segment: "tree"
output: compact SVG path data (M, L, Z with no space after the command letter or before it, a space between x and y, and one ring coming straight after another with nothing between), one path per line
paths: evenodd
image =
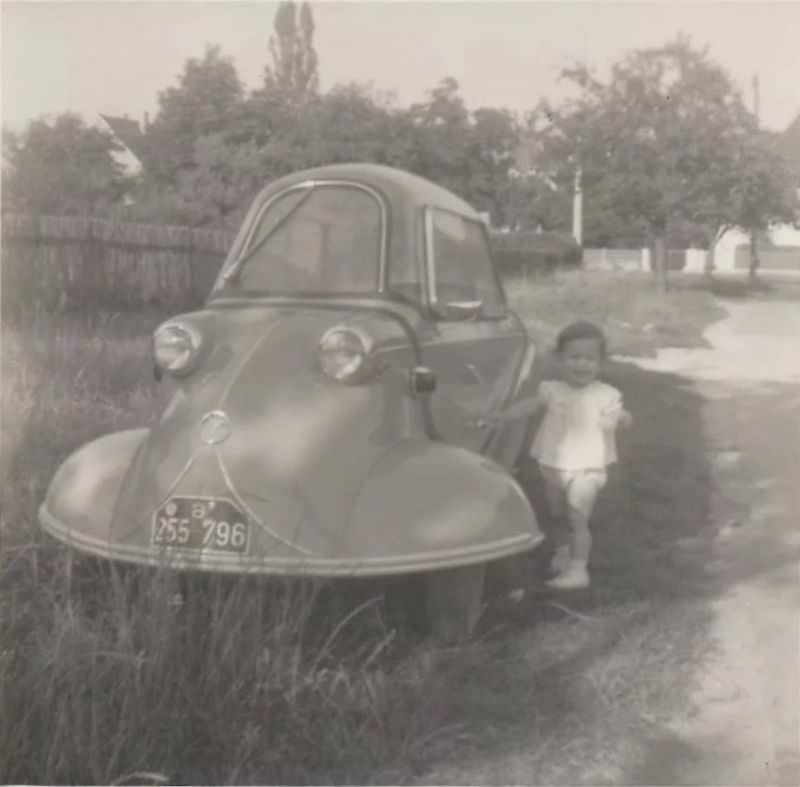
M266 92L280 95L283 99L291 104L300 103L309 97L318 94L318 58L313 44L314 24L312 10L307 2L301 3L299 9L295 3L290 0L280 3L274 19L274 32L269 43L269 50L273 63L266 66L264 73L264 87Z
M43 215L97 214L122 199L126 185L121 166L114 160L113 153L122 150L110 133L89 126L75 113L63 113L50 122L45 119L33 120L20 136L3 129L3 199L5 206L20 212Z
M767 231L774 223L791 223L800 220L796 185L790 169L781 155L775 150L773 141L768 134L762 133L754 136L749 145L743 150L737 179L730 196L730 223L749 231L751 238L751 257L749 271L749 282L755 284L759 263L756 242L759 233Z
M179 224L196 227L227 229L236 229L252 199L265 184L263 173L265 168L264 153L252 143L232 143L221 133L201 137L196 141L193 154L194 168L178 173L175 183L167 185L144 182L134 194L135 202L116 214L128 221L135 221Z
M200 137L217 134L237 135L236 120L241 113L244 96L243 87L233 64L229 59L222 56L218 47L209 46L201 59L190 58L186 63L177 85L166 89L158 97L159 110L145 136L145 169L148 176L165 185L175 185L179 173L184 173L196 167L195 146Z
M311 8L308 3L297 4L289 0L280 3L274 17L273 30L268 46L271 62L265 66L262 87L254 92L248 104L248 114L257 130L257 142L264 144L275 134L290 134L310 117L309 108L317 101L319 88L318 59L313 42L315 27Z
M326 94L320 97L315 107L311 121L315 130L314 156L317 161L329 163L361 161L388 164L397 163L404 153L403 144L397 145L399 139L394 122L396 112L393 107L391 94L380 93L370 84L349 83L336 85Z
M509 218L509 194L512 184L512 169L515 163L515 156L520 140L519 122L509 110L490 108L479 108L472 113L472 121L467 148L469 178L466 185L466 195L469 201L481 210L489 212L493 223L497 225L507 225Z
M307 136L308 128L315 120L314 114L319 97L318 59L313 45L314 23L311 7L305 2L298 6L292 1L280 3L273 19L273 32L267 45L271 62L264 67L262 85L247 98L235 119L236 130L232 139L239 142L252 142L260 149L283 149L296 147L294 136Z
M558 109L545 107L551 124L546 132L568 166L580 165L588 181L602 188L620 218L645 225L654 253L654 266L660 288L666 289L666 238L674 222L724 213L741 140L753 133L754 122L725 71L708 57L707 52L694 49L686 37L681 36L664 46L632 53L614 66L609 80L603 83L582 64L563 73L577 88L580 96Z
M469 113L459 91L459 84L454 78L448 77L441 80L438 85L428 92L428 101L413 105L406 111L407 129L410 134L408 169L436 182L466 198L468 174L466 162L470 127Z

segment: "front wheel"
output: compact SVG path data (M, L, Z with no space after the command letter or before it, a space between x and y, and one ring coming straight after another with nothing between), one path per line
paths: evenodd
M486 570L485 563L432 572L426 576L426 613L433 635L437 638L449 643L465 641L470 638L480 617L483 607L483 595Z

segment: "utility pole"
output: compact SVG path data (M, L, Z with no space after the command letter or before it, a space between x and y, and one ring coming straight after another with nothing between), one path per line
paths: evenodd
M572 234L574 239L579 246L582 246L583 204L582 179L582 170L579 164L575 169L573 196Z
M757 273L760 266L760 261L758 253L758 239L757 235L758 231L758 227L750 227L750 262L748 274L748 280L750 285L754 285L756 281ZM756 134L759 134L760 126L760 83L758 74L754 74L752 81L753 99L753 113L755 121L755 128Z
M760 82L758 74L755 74L752 79L753 99L753 112L755 119L757 129L760 124Z

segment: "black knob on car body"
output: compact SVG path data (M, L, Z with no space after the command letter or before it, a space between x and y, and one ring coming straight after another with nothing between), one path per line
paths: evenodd
M435 391L437 382L435 373L430 368L422 366L416 366L411 371L411 390L415 395L430 394Z

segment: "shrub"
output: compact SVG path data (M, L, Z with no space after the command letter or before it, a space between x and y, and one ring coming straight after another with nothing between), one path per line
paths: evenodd
M558 268L580 266L582 262L582 248L570 237L564 234L555 232L518 232L520 233L496 234L492 237L493 252L498 269L504 278L520 277L524 278L549 273Z

